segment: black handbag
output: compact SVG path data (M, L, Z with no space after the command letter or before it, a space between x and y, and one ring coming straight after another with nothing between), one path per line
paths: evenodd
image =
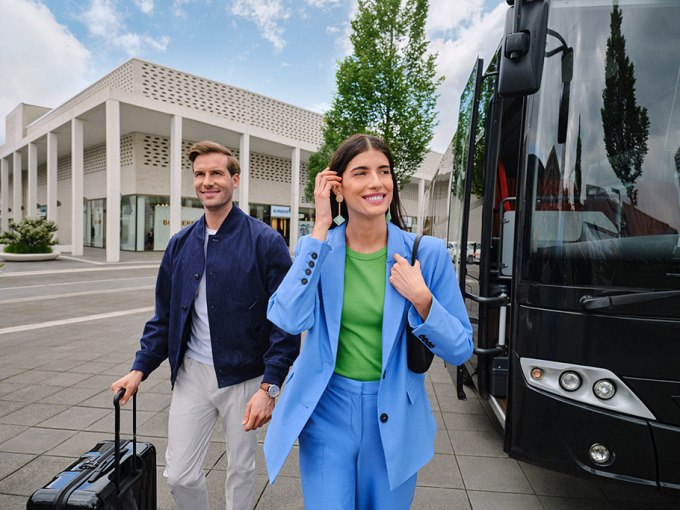
M406 326L407 334L407 352L408 368L415 373L424 373L428 370L432 363L434 355L413 332L412 328L407 322ZM420 233L416 238L412 250L411 265L414 265L417 258L417 253L420 241L423 236Z

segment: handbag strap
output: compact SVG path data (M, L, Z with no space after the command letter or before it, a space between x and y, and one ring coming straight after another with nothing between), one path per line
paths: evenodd
M415 239L412 250L411 265L414 265L417 258L417 255L420 242L423 236L423 234L418 234L416 238Z

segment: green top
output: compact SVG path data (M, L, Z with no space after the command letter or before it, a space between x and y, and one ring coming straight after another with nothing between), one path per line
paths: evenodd
M339 342L335 372L347 378L362 381L374 381L380 379L382 367L382 327L385 292L387 247L376 252L365 254L346 248L343 307L340 327Z

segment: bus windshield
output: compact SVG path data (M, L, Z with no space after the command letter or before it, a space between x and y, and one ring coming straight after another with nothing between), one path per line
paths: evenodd
M609 287L680 288L680 59L680 2L661 0L606 2L554 1L551 6L542 83L528 111L528 135L526 148L528 244L522 273L525 279L546 284Z

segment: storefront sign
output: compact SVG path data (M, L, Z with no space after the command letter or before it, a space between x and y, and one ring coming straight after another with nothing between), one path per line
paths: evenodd
M272 218L290 218L291 214L291 210L290 206L280 206L272 205L271 208L271 214L270 214Z

